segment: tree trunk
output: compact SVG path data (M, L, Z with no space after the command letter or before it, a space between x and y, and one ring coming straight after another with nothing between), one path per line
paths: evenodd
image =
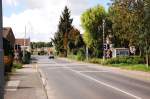
M146 64L148 68L149 66L149 56L146 52Z
M148 49L147 50L148 43L146 39L146 64L148 68L149 66L149 60Z
M64 57L67 57L67 48L68 42L67 31L64 36Z

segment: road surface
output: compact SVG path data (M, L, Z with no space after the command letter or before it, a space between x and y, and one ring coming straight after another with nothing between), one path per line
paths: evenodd
M48 56L37 56L37 63L38 67L42 72L47 80L48 88L50 99L150 99L150 84L149 82L131 78L126 76L107 69L98 67L96 66L92 66L91 64L87 64L75 62L70 62L65 60L55 59L48 59Z

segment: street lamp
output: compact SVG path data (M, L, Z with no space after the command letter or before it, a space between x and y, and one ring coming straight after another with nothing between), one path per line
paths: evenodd
M23 53L23 62L25 62L25 52L26 40L26 25L25 27L25 31L24 40Z
M3 20L2 16L3 18L2 13L2 0L0 0L0 99L4 99L4 69L3 56L4 52L3 54L3 42L2 38L3 26L2 27L3 21Z
M105 42L105 19L101 20L103 21L103 62L105 59L105 48L104 50Z

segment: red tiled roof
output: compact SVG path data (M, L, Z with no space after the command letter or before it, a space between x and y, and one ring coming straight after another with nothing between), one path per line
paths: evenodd
M30 44L30 39L23 39L19 38L21 39L16 39L15 42L15 44L19 45L24 46L24 40L25 42L25 46L29 46Z

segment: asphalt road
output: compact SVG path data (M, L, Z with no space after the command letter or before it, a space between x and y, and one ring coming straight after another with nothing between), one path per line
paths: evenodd
M131 78L121 74L119 74L107 69L98 67L96 68L90 64L79 63L75 62L71 62L63 60L57 59L48 59L48 56L39 56L41 57L37 57L37 64L40 70L42 71L46 78L48 83L49 89L48 88L49 92L50 99L150 99L150 83L145 81L140 80Z

